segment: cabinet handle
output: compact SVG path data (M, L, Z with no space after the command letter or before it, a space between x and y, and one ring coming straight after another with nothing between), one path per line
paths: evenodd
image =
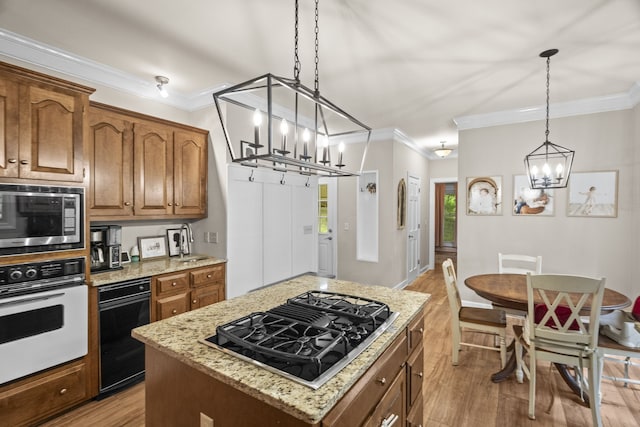
M124 204L125 206L129 206L132 204L129 202L125 202Z
M414 374L421 378L423 377L423 372L419 372L419 373Z
M176 282L172 282L172 286L174 287L178 285L177 284Z
M180 206L180 203L176 202L175 203L174 202L175 206Z
M381 424L381 427L391 427L399 418L399 416L395 414L391 414L391 415L383 420Z
M21 159L20 164L24 165L28 165L30 163L26 160L22 160Z
M177 309L173 309L172 312L172 314L176 314L177 313Z
M170 201L168 204L169 207L173 206L173 205Z
M418 331L421 335L424 331L424 330L421 326L421 329L420 327Z
M10 158L12 159L8 159L8 163L9 163L13 164L17 162L17 159L16 159Z
M386 379L387 378L384 377L376 379L376 382L380 384L381 385L387 384L386 383Z
M197 302L197 300L195 299L191 302L194 304L198 303Z
M67 390L68 389L64 388L60 390L59 393L61 395L62 395L66 394Z
M207 274L207 278L211 278L213 276L211 274Z

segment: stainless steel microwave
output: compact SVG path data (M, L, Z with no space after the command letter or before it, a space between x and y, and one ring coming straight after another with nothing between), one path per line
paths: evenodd
M77 187L66 187L27 185L0 184L0 256L39 252L55 251L75 249L84 247L84 189Z

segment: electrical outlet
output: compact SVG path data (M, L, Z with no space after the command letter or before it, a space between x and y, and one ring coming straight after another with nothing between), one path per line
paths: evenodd
M347 231L350 229L350 223L346 222L344 224L344 230Z
M204 235L204 241L207 243L218 243L218 233L216 232L205 232Z

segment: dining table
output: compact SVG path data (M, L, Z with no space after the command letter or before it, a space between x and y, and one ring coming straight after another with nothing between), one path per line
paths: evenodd
M511 312L526 314L528 310L527 281L527 276L523 274L490 273L470 276L464 280L465 285L479 296L488 300L497 308L504 308ZM610 288L605 288L601 308L601 314L606 314L616 310L623 309L631 305L631 300L626 296ZM511 353L509 360L503 369L493 374L491 378L493 382L500 382L505 380L516 371L516 359L513 341L508 348ZM555 364L562 377L569 387L577 394L581 394L580 387L566 365ZM588 315L589 301L584 305L585 315ZM585 404L589 404L588 400L585 395ZM543 303L541 299L533 303Z

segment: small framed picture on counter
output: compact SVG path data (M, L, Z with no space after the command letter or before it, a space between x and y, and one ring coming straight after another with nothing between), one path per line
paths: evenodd
M147 259L163 257L167 256L167 241L165 236L154 236L150 237L138 237L138 245L141 259Z
M169 251L169 256L176 256L180 254L180 243L182 240L182 254L190 254L190 250L188 237L186 229L167 229L167 236Z

